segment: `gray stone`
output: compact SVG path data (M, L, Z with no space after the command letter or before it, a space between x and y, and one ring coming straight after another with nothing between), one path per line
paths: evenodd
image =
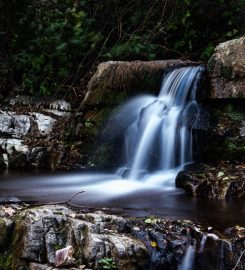
M42 264L49 264L54 265L57 261L56 255L59 250L63 250L69 246L73 247L76 255L77 265L86 262L86 266L90 267L94 269L99 265L98 261L103 258L110 257L117 263L119 270L126 269L136 269L134 266L136 262L140 265L137 269L142 269L146 262L148 255L145 245L140 241L123 234L119 234L114 227L113 220L116 221L116 216L107 215L101 212L83 215L77 215L71 210L62 206L49 205L51 206L38 207L31 209L24 210L17 221L15 233L18 238L18 243L22 243L20 258L26 261L37 262L37 265L32 265L33 269L46 269L34 267L47 267ZM111 230L105 230L102 228L112 226ZM122 217L117 219L121 221Z
M195 196L202 198L206 198L222 200L226 199L237 198L235 199L241 198L245 196L245 192L244 169L242 166L235 166L228 163L224 165L222 164L215 165L218 167L214 168L205 164L202 165L200 169L189 170L189 171L179 173L176 178L176 186L185 190Z
M245 121L242 121L242 127L240 129L240 136L244 137L245 135Z
M48 155L47 150L45 147L34 147L34 148L29 151L28 151L27 155L27 159L30 164L34 167L38 168L42 168L47 167L47 159Z
M52 102L50 105L50 109L53 109L63 111L71 111L71 104L64 100L59 100Z
M211 80L211 94L212 98L238 98L245 97L245 36L238 39L234 39L220 44L215 48L215 52L209 61L208 66L210 76Z
M29 268L31 270L50 270L54 269L53 267L43 264L35 263L31 262L33 263L30 263Z
M12 136L13 137L20 138L24 136L29 133L31 126L31 122L29 116L25 115L18 115L14 113L10 112L9 113L5 112L2 112L0 115L0 133Z
M220 239L224 234L218 234L218 239L215 231L211 234L206 234L207 238L206 243L201 252L200 251L203 230L208 231L203 226L194 223L188 220L176 220L160 219L157 223L149 224L145 223L143 219L132 219L134 229L138 225L138 229L127 233L119 232L120 227L119 224L123 222L127 224L129 220L113 215L109 215L102 212L98 212L83 214L71 210L66 207L58 205L45 205L40 207L35 207L23 210L20 209L21 213L17 214L12 218L15 222L15 231L11 234L13 239L9 243L10 250L0 250L0 256L10 251L12 261L8 269L52 270L85 269L89 270L101 269L100 258L108 258L115 262L118 270L140 270L147 269L147 263L150 258L151 267L155 269L178 269L178 263L182 260L188 239L192 236L191 240L195 241L197 247L195 267L199 268L203 265L203 261L199 262L200 256L208 259L204 265L206 269L210 262L213 262L212 269L217 269L220 264L220 260L216 260L217 256L219 257L221 249L224 255L224 270L233 268L245 246L243 242L245 229L241 227L237 226L229 230L232 237L225 240ZM74 257L76 261L75 267L71 267L75 261L71 258L72 264L56 266L54 266L53 259L54 250L56 255L61 254L64 260ZM241 263L236 269L243 270L244 259L242 257ZM4 257L0 263L2 267L6 262ZM6 207L2 206L0 210L6 211ZM63 253L67 248L71 252ZM5 221L2 226L5 228L7 223ZM150 253L153 257L149 258ZM39 253L42 249L43 253ZM149 249L149 255L147 249Z
M53 127L57 120L51 117L40 113L34 112L35 113L31 113L33 120L37 123L39 131L41 135L49 135L52 131Z
M12 155L13 151L21 152L23 153L27 153L29 149L27 145L25 145L23 140L19 139L4 138L0 138L0 144L5 151L10 155Z

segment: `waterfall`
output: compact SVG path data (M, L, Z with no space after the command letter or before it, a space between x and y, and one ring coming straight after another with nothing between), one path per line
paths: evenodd
M118 174L129 179L137 180L141 180L146 177L152 179L152 176L160 173L173 172L178 172L186 164L192 161L192 128L198 116L198 106L196 100L196 91L198 80L203 69L200 65L195 67L183 67L168 72L163 79L162 85L158 97L149 96L139 97L128 103L120 110L117 116L117 121L122 121L126 113L133 116L126 116L130 119L129 125L125 133L125 146L126 160L125 165L118 170Z
M202 253L204 249L206 242L206 241L208 237L208 235L207 234L203 234L201 240L199 251L199 253Z
M124 197L137 195L137 206L144 205L149 206L150 201L145 199L143 194L147 192L147 195L151 198L160 198L171 195L176 194L181 191L175 189L175 179L177 174L187 163L192 162L192 128L195 123L199 112L196 100L196 93L198 81L203 70L203 66L192 66L179 68L165 72L163 78L161 87L158 96L148 95L142 95L134 98L125 104L118 108L116 113L110 118L104 132L104 136L110 139L124 135L124 165L118 169L116 173L90 173L80 174L72 179L71 175L67 181L64 176L55 178L51 181L47 178L35 181L19 181L14 185L20 196L27 194L38 194L40 197L40 191L44 192L44 197L54 196L54 193L60 196L66 193L74 193L78 190L85 190L83 197L85 201L93 201L105 203L106 200L118 199ZM8 182L4 183L4 190L11 184L11 192L13 192L13 185ZM134 202L128 203L134 206ZM55 192L52 190L55 186Z
M185 255L181 264L178 268L178 270L192 270L193 266L194 259L195 257L195 246L191 245L189 245L186 251Z

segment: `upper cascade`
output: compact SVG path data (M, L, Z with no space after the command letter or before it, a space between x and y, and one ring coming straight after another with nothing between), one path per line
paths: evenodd
M184 67L172 70L165 74L158 97L150 96L140 96L130 101L122 107L117 117L119 119L125 117L125 113L129 114L128 119L129 126L126 130L125 137L125 165L117 171L119 174L131 179L141 179L145 176L157 172L164 172L172 170L178 171L186 164L192 161L192 128L198 116L199 111L196 99L196 91L198 82L201 74L204 68L201 66Z

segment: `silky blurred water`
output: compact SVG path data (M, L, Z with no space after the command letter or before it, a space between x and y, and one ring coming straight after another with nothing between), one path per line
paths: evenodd
M84 172L80 172L50 175L44 174L28 175L28 171L25 175L20 175L20 173L3 175L0 176L0 197L11 196L15 196L26 201L51 202L66 200L79 191L85 191L85 193L77 195L72 202L78 205L90 208L110 208L110 212L121 214L127 216L141 216L155 215L168 218L189 219L195 220L216 227L224 228L238 224L245 225L245 213L244 200L219 201L215 200L194 198L184 192L180 189L171 189L159 188L159 185L153 186L149 186L144 182L135 181L129 182L115 174Z

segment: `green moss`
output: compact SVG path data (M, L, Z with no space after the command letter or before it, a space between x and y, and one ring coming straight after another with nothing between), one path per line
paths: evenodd
M98 147L91 159L91 163L96 164L94 165L99 165L103 167L104 166L112 166L113 160L113 148L111 145L107 144L102 144L102 145Z
M244 120L245 118L245 112L237 109L238 108L234 108L234 105L230 104L225 108L225 112L226 116L228 116L231 120L235 121L239 121L239 122Z
M239 92L237 98L244 99L245 97L245 93L243 92Z
M3 246L4 248L4 245L7 239L8 234L7 225L6 227L6 222L2 219L0 217L0 233L1 231L0 238L0 250Z
M232 160L245 161L245 141L244 139L234 138L230 138L226 140L224 144L224 158L228 160Z
M114 259L110 258L105 257L98 261L100 265L100 269L103 270L105 269L106 270L106 269L109 270L117 269L117 265L116 264L113 260Z
M13 254L5 253L4 254L0 254L0 269L3 270L11 270L16 268L13 268L14 256Z
M234 121L243 121L245 118L245 114L243 112L236 111L228 113L228 116Z
M20 264L20 259L23 248L24 243L23 242L23 237L26 233L26 227L22 225L20 216L15 221L16 226L10 237L6 243L4 250L2 254L0 254L0 270L1 268L4 270L9 270L18 269L19 265L23 265L25 261L21 261L21 263Z
M207 66L207 68L209 72L213 71L214 68L216 63L214 56L212 56L209 60Z
M230 80L232 77L232 68L230 67L228 67L222 64L220 70L220 75L224 78L228 80Z

